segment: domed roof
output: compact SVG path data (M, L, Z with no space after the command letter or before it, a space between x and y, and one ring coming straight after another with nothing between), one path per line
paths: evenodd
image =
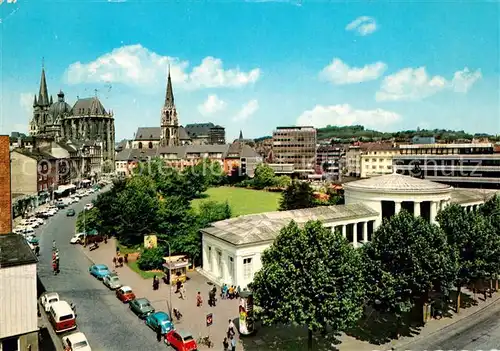
M344 185L345 190L361 190L381 192L402 193L417 193L421 192L425 193L432 192L440 193L449 191L453 188L448 185L404 175L393 173L393 174L378 176L366 179L351 182Z
M54 117L54 119L59 116L72 114L71 113L71 109L72 110L71 106L64 101L64 94L61 90L58 94L58 101L52 104L49 109L49 113Z

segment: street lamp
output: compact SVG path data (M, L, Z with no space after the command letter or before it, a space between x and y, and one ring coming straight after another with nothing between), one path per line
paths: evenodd
M168 274L169 294L169 308L170 318L174 318L172 316L172 283L171 285L172 280L171 267L171 248L169 242L165 240L161 239L157 239L157 241L163 242L167 244L168 250Z

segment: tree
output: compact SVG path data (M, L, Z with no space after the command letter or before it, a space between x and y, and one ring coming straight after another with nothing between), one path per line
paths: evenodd
M457 264L456 252L449 245L445 234L438 226L429 223L421 217L415 217L405 211L401 212L382 224L376 231L372 242L363 246L363 250L368 291L368 301L376 310L394 313L401 323L401 317L416 305L422 306L427 302L432 291L440 292L446 296L456 280Z
M283 175L282 176L276 177L275 180L275 186L282 188L285 188L291 185L292 184L292 180L289 176Z
M230 218L232 213L231 208L228 202L220 203L213 201L204 201L199 205L198 212L198 219L200 228L207 227L210 223L223 220Z
M275 174L273 170L269 165L261 163L256 168L254 173L254 177L252 181L254 187L260 189L267 187L274 186L275 184Z
M152 233L157 222L157 214L159 205L159 201L156 190L155 184L151 178L147 176L134 176L128 180L126 187L118 196L118 205L121 209L121 215L116 229L118 238L125 244L136 244L142 242L144 235L148 235Z
M281 198L279 207L280 211L292 210L296 209L309 208L316 206L316 202L314 196L313 190L309 183L305 182L297 181L293 181L283 192Z
M361 258L359 254L341 235L326 228L318 221L309 221L303 228L299 228L296 223L292 222L281 230L274 243L262 254L262 268L256 274L250 288L254 293L256 304L263 309L263 324L290 324L307 326L309 333L309 350L312 350L312 331L325 331L328 326L334 331L341 332L355 325L363 313L364 283Z
M102 169L102 173L106 174L107 173L111 173L113 171L114 167L113 162L110 160L106 160L103 162Z
M96 228L99 232L110 235L114 235L118 228L118 224L121 223L122 217L122 211L121 206L118 201L119 194L125 189L125 183L120 182L118 187L114 187L109 191L99 194L97 198L94 202L94 208L98 208L99 224L99 228Z
M447 241L455 251L458 258L458 264L457 279L455 285L457 289L456 311L459 312L460 308L460 296L462 286L481 278L484 278L487 271L491 272L495 268L486 266L491 260L488 256L494 256L496 240L493 236L493 230L484 217L476 213L467 213L464 208L456 204L452 204L439 212L436 218L441 228L447 236Z
M79 232L89 232L93 230L99 231L101 227L101 216L98 208L95 207L89 210L84 210L79 213L77 218L76 227Z

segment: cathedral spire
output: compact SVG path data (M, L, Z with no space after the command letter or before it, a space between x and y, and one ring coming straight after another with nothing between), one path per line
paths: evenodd
M40 85L39 92L38 101L38 105L43 106L48 106L49 104L49 96L46 81L44 66L43 62L42 65L42 69Z
M239 139L239 140L243 140L243 137L242 130L240 130Z
M33 107L36 107L37 105L37 97L35 93L34 98Z
M169 63L168 72L167 88L165 102L165 107L174 107L174 98L172 84L170 70L170 65Z

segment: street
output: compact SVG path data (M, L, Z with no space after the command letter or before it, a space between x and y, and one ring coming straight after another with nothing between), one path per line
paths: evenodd
M481 310L476 313L445 328L436 333L416 342L408 344L397 350L412 350L416 351L427 350L492 350L500 348L500 302L496 302L488 307Z
M77 246L73 246L69 242L75 231L75 224L77 216L67 218L65 208L48 220L46 224L37 230L37 235L40 240L40 254L38 268L38 274L47 291L56 291L63 300L75 303L76 307L78 329L86 335L93 350L109 351L166 349L165 345L156 341L156 335L145 326L143 322L130 312L127 306L121 303L115 296L114 292L108 289L99 281L91 276L88 272L90 261ZM60 253L60 265L61 273L56 276L52 273L51 261L52 241L55 240ZM96 198L98 194L93 194L72 205L77 214L83 210L84 205Z

